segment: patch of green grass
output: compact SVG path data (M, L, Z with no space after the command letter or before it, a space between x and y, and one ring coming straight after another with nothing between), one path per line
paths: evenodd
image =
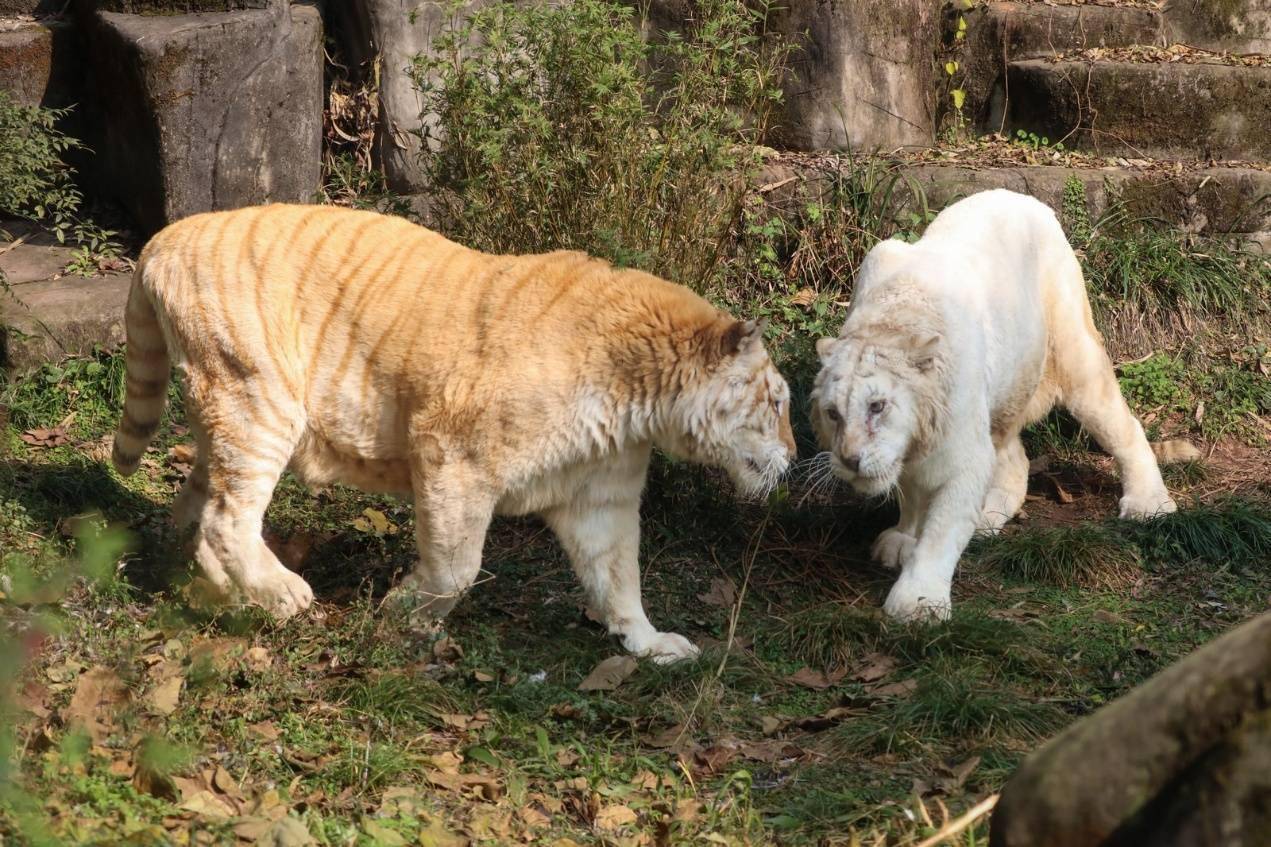
M1068 587L1115 587L1131 582L1140 571L1139 557L1134 544L1103 524L1081 524L1076 526L1029 529L978 541L970 555L1003 574L1017 580Z
M1199 315L1235 317L1258 311L1271 289L1271 265L1263 256L1235 249L1219 241L1190 238L1178 232L1146 227L1108 227L1105 222L1084 247L1084 267L1094 306L1104 312L1125 311L1143 314L1188 310Z
M1194 504L1175 513L1157 517L1145 522L1121 522L1120 529L1138 546L1146 560L1155 563L1199 561L1215 565L1224 565L1235 569L1256 568L1267 569L1271 564L1271 509L1261 502L1235 497L1231 497L1211 503Z
M1139 411L1174 406L1187 397L1184 385L1185 367L1181 359L1165 354L1156 354L1140 362L1129 363L1121 367L1119 381L1122 392L1133 407Z

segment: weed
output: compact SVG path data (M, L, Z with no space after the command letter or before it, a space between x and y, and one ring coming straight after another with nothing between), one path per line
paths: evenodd
M1261 372L1232 365L1223 365L1199 376L1199 393L1204 397L1206 405L1205 412L1200 421L1202 431L1208 439L1215 440L1229 433L1235 432L1258 442L1266 437L1258 418L1271 412L1271 380Z
M1074 247L1082 248L1089 242L1092 232L1085 183L1079 176L1072 175L1065 181L1062 205L1062 219L1069 238Z
M1134 546L1105 526L1098 524L1083 524L1070 527L1055 527L1017 532L979 541L974 546L971 556L1010 577L1026 581L1060 586L1113 587L1126 584L1139 573L1139 557Z
M1119 381L1122 392L1133 407L1140 412L1164 407L1173 408L1185 402L1188 395L1184 387L1185 369L1181 360L1167 354L1157 354L1139 362L1129 363L1121 366Z
M374 211L413 219L417 217L408 199L391 191L383 172L363 163L353 153L338 153L327 157L324 162L325 179L319 200L324 203Z
M1223 565L1237 569L1266 567L1271 560L1271 509L1259 501L1231 497L1209 504L1195 504L1188 508L1144 522L1124 522L1120 529L1137 544L1145 560L1153 563L1197 561L1213 565Z
M83 195L74 182L74 170L64 161L66 153L84 148L79 141L61 132L56 125L69 114L66 110L22 106L14 103L6 92L0 90L0 214L37 221L49 228L61 243L69 239L81 248L73 261L74 272L89 271L85 275L96 274L98 260L118 257L121 247L112 239L117 233L102 228L83 216Z
M1035 151L1043 149L1051 149L1057 152L1062 152L1065 148L1062 142L1055 142L1052 147L1050 139L1045 136L1039 136L1034 132L1018 129L1012 141L1016 144L1026 147Z
M426 153L422 159L439 228L463 243L490 252L537 252L561 248L582 250L616 261L637 261L644 269L701 290L713 275L759 157L753 144L762 138L777 99L786 49L757 34L762 16L737 0L712 0L698 5L682 31L655 42L645 39L631 8L611 0L586 0L561 6L521 6L502 4L476 12L465 23L446 25L436 41L436 58L417 57L413 72L427 112L438 115L423 131Z
M1177 313L1185 309L1202 316L1238 317L1259 309L1271 292L1271 262L1260 256L1227 246L1216 240L1195 239L1172 231L1130 226L1104 220L1084 246L1084 268L1094 307L1105 315L1120 313L1142 315L1156 312Z

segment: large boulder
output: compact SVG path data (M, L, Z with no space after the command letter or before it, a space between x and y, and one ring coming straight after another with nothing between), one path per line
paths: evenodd
M320 186L323 83L321 20L315 7L270 0L270 8L188 15L135 15L91 10L84 17L91 81L87 104L92 110L90 145L96 152L91 173L100 189L126 206L144 231L152 232L190 214L274 201L310 202Z
M995 847L1122 847L1147 844L1174 847L1247 847L1266 844L1271 824L1271 617L1268 612L1224 635L1165 670L1135 690L1067 729L1031 756L1008 781L993 816L990 843Z
M848 4L798 0L775 7L770 14L769 27L796 44L785 89L785 110L776 133L779 145L806 150L858 150L930 145L934 139L935 59L939 41L939 6L930 0L854 0Z

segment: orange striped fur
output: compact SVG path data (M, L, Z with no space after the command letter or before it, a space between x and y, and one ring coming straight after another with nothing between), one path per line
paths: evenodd
M696 651L682 636L655 631L640 606L638 565L638 507L651 447L728 470L741 489L757 493L773 486L793 455L788 389L762 347L762 327L732 319L684 287L573 252L504 257L478 253L401 219L332 207L274 205L191 217L156 234L141 254L127 309L127 397L112 456L120 473L132 473L159 425L171 363L184 369L187 411L199 448L195 467L173 510L179 523L197 523L196 558L206 578L228 598L263 605L282 618L308 607L313 594L302 578L283 567L261 540L261 519L281 473L288 468L308 484L348 483L368 490L413 494L421 561L398 589L439 617L477 578L485 529L494 513L541 513L569 553L594 609L632 652L672 660Z

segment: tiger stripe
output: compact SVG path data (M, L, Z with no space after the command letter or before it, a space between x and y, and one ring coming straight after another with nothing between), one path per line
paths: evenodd
M737 321L689 290L635 270L618 269L574 250L524 256L491 256L469 249L405 220L335 207L275 205L193 216L169 226L150 240L139 259L127 313L127 397L114 441L114 465L124 474L134 471L160 423L172 362L183 368L187 411L198 448L195 465L173 508L178 524L196 524L195 555L206 579L225 594L258 603L284 618L312 602L312 590L285 569L260 540L260 526L277 480L287 468L312 486L341 481L369 490L413 494L419 533L421 564L446 562L446 574L416 580L439 596L459 590L479 557L485 522L494 511L549 511L568 491L591 492L596 508L629 510L614 526L635 522L651 442L687 458L728 468L748 491L768 489L789 463L788 391L762 348L762 328ZM622 612L630 649L646 650L652 630L638 605L638 580L621 570L636 563L593 563L618 570L637 588ZM575 556L570 517L556 514L552 524ZM617 461L626 475L619 486L604 462ZM586 485L580 466L604 481Z

